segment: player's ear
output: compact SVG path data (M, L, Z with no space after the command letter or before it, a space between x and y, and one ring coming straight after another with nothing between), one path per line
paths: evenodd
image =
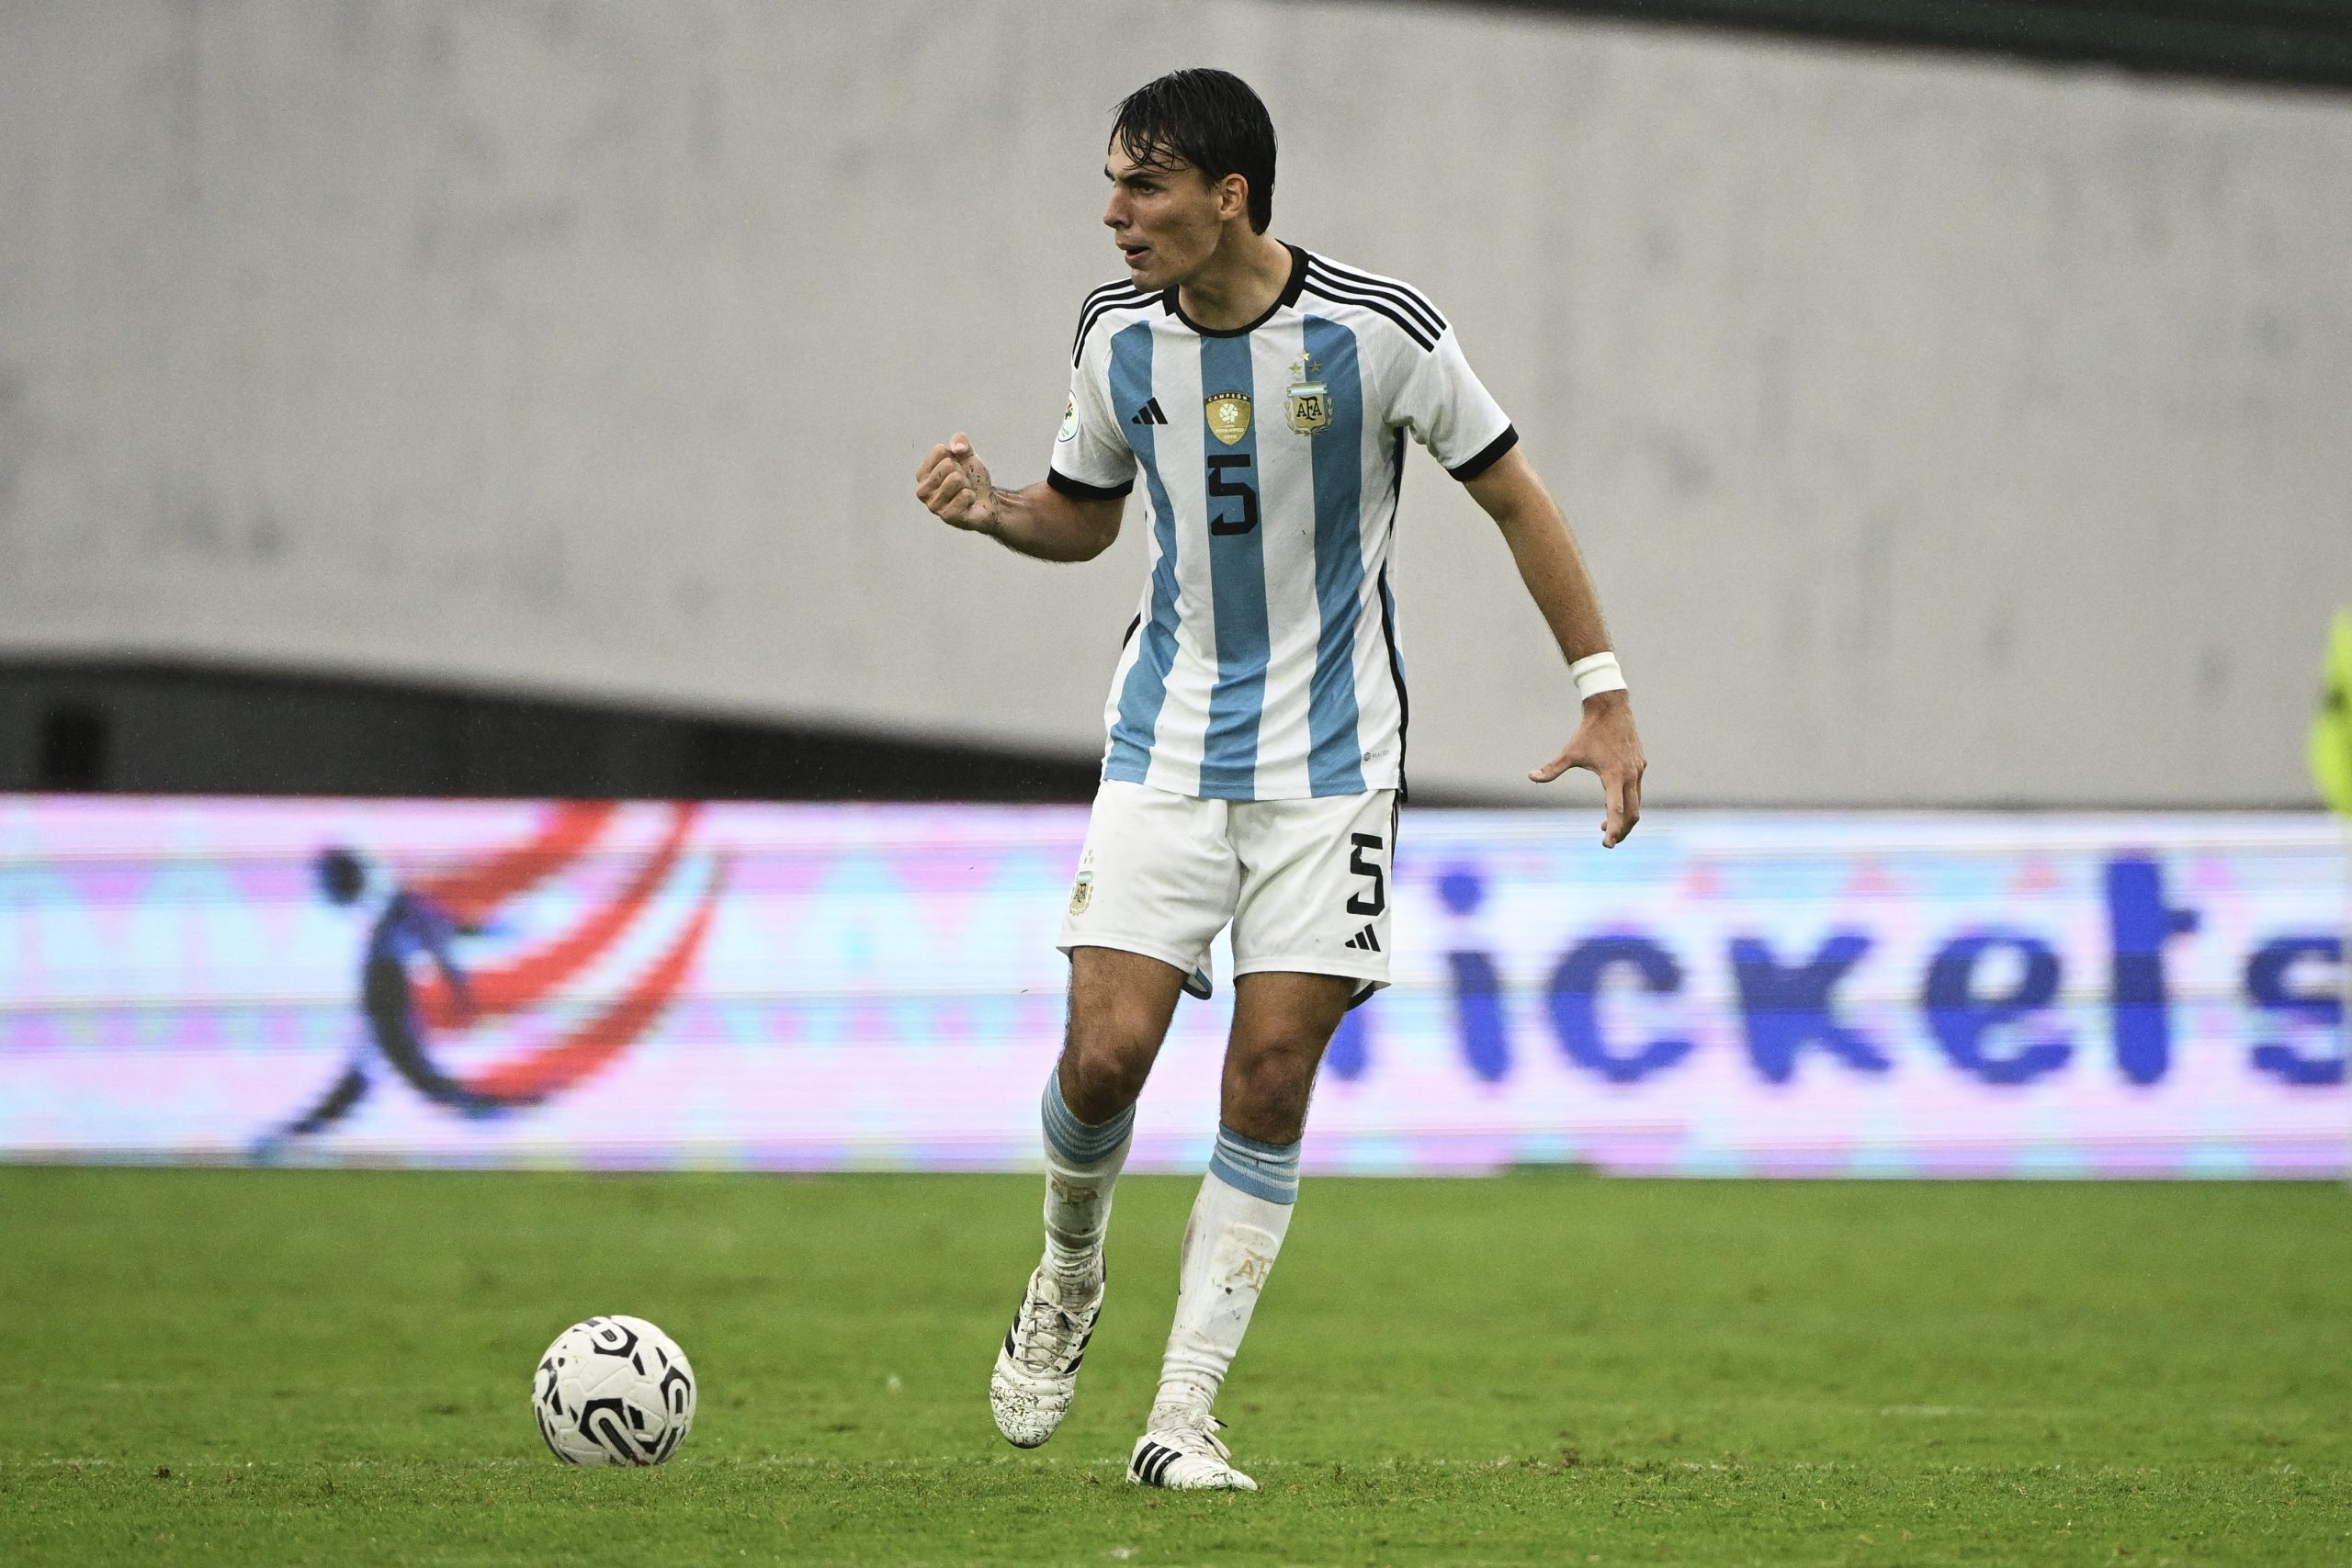
M1225 176L1216 183L1218 214L1221 221L1240 218L1246 220L1248 215L1248 183L1245 176L1237 172Z

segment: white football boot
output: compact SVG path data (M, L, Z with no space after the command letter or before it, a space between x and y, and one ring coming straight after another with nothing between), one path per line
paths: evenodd
M1150 1428L1136 1441L1126 1473L1130 1483L1179 1490L1231 1490L1254 1492L1260 1489L1254 1480L1231 1466L1229 1449L1216 1434L1225 1424L1210 1416L1161 1407L1154 1411Z
M1099 1283L1091 1299L1074 1304L1063 1303L1054 1276L1042 1263L1030 1278L1023 1301L1006 1335L990 1380L990 1405L998 1430L1014 1446L1026 1449L1043 1445L1058 1427L1072 1403L1078 1373L1104 1298L1104 1287Z

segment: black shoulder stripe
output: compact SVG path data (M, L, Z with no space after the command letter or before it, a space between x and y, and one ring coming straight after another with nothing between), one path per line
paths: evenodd
M1353 305L1372 310L1388 319L1425 351L1434 351L1437 340L1394 305L1376 297L1357 295L1310 276L1305 286L1306 292L1321 296L1336 302Z
M1116 294L1143 292L1139 286L1129 280L1116 280L1103 284L1091 290L1086 298L1086 303Z
M1131 283L1115 283L1102 286L1090 292L1081 302L1081 314L1091 311L1100 305L1128 299L1139 300L1149 298L1149 292Z
M1149 299L1148 295L1139 290L1122 290L1115 293L1102 293L1090 297L1081 307L1081 319L1088 319L1098 315L1104 310L1141 304Z
M1082 310L1080 321L1073 341L1073 366L1078 362L1087 336L1102 316L1114 310L1128 309L1147 303L1152 296L1139 291L1125 294L1090 301Z
M1080 322L1073 341L1072 360L1074 367L1082 355L1083 345L1089 333L1102 316L1114 310L1126 309L1148 303L1154 297L1151 293L1128 285L1105 287L1090 296L1082 308Z
M1343 268L1317 257L1310 262L1310 270L1319 269L1331 280L1395 299L1434 333L1442 334L1447 328L1446 321L1427 299L1408 285L1376 278Z
M1394 280L1379 278L1340 266L1318 257L1312 263L1332 280L1395 298L1433 331L1442 333L1447 326L1445 320L1427 298L1409 285Z

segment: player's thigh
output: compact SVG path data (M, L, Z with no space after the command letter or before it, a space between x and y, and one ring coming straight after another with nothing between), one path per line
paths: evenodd
M1255 1065L1283 1057L1303 1064L1310 1076L1356 996L1360 983L1355 977L1283 971L1256 971L1237 977L1235 1010L1227 1059L1227 1081L1248 1079Z
M1236 976L1236 1014L1221 1076L1220 1113L1226 1124L1247 1136L1279 1145L1295 1142L1302 1133L1313 1083L1323 1055L1362 983L1353 976L1261 970Z
M1140 1092L1170 1025L1187 973L1158 959L1114 948L1085 946L1072 951L1068 1026L1060 1071L1065 1099L1082 1120L1099 1120L1089 1109L1114 1114Z
M1236 976L1267 972L1347 978L1356 998L1389 983L1392 919L1389 875L1396 827L1395 794L1378 790L1365 795L1250 804L1235 807L1235 838L1242 863L1241 886L1233 924Z
M1122 781L1106 781L1099 790L1057 945L1066 953L1098 947L1152 959L1207 984L1210 942L1234 915L1241 877L1226 802L1197 799Z

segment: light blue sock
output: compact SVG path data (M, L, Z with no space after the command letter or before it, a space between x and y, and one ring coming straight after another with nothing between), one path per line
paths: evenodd
M1114 1185L1129 1149L1135 1113L1132 1105L1104 1123L1090 1125L1078 1120L1060 1094L1057 1068L1049 1077L1040 1101L1048 1175L1044 1212L1047 1267L1066 1300L1090 1298L1100 1286L1102 1273L1102 1251Z
M1209 1167L1185 1234L1180 1267L1180 1295L1149 1426L1152 1429L1203 1427L1246 1332L1293 1215L1298 1189L1299 1143L1271 1145L1220 1125Z
M1298 1190L1301 1142L1275 1145L1248 1137L1220 1122L1209 1168L1211 1172L1239 1190L1270 1202L1286 1205L1295 1203Z
M1071 1167L1088 1167L1098 1163L1130 1138L1136 1112L1132 1105L1098 1126L1081 1122L1068 1106L1060 1090L1057 1067L1050 1076L1041 1099L1041 1113L1048 1155Z

